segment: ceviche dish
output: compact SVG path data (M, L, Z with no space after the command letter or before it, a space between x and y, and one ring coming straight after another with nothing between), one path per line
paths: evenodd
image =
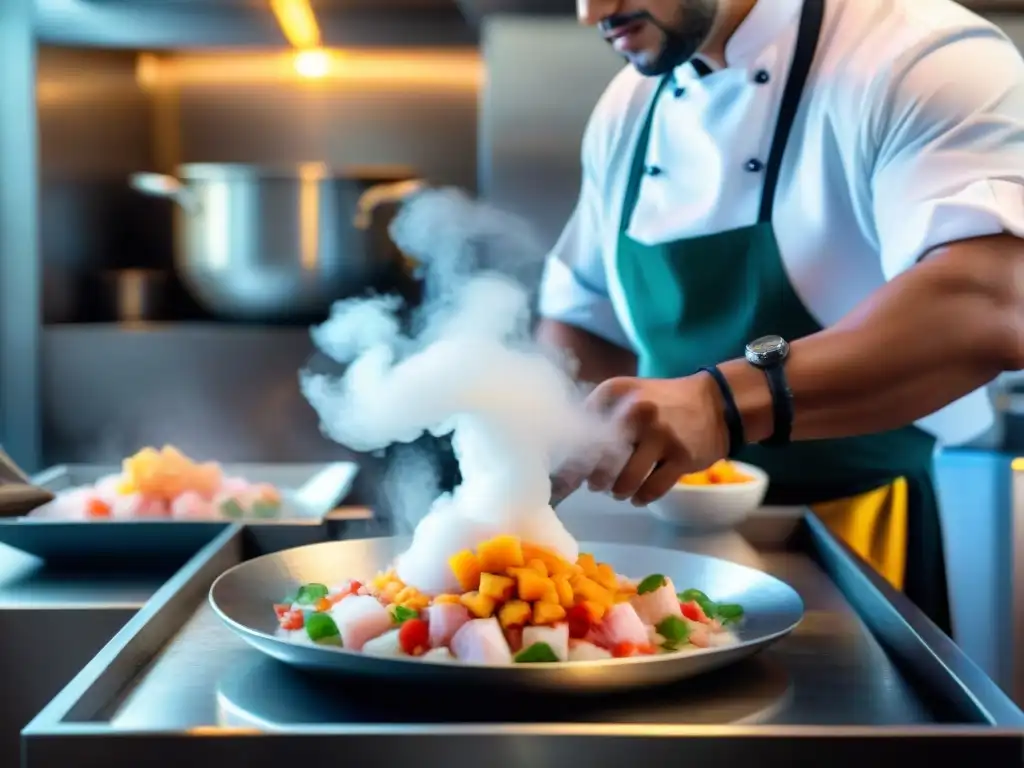
M355 651L374 656L495 665L583 661L677 653L732 644L738 640L729 629L743 618L741 605L717 603L698 589L678 590L669 577L654 573L636 582L617 573L609 566L581 553L574 563L545 547L525 543L512 535L500 535L451 556L448 564L459 590L430 596L403 582L392 568L364 584L355 580L336 586L308 582L273 607L279 623L278 635L296 643Z

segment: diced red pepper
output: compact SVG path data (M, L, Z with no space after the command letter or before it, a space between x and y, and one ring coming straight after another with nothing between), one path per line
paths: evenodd
M110 517L112 513L111 506L99 498L90 498L86 505L86 513L88 517L103 518Z
M421 619L415 618L405 621L401 626L398 637L400 646L405 653L411 656L423 655L429 648L429 628L427 622Z
M352 579L345 588L338 592L327 597L331 604L335 604L339 603L344 599L350 596L358 594L363 587L362 583Z
M292 609L290 604L274 604L274 609L275 613L279 620L283 619L285 615L289 613Z
M582 639L586 637L590 631L593 625L592 617L590 612L584 605L580 604L575 606L568 611L566 618L568 625L570 638L577 639Z
M505 637L510 649L514 653L518 653L522 648L523 629L520 627L511 627L505 629Z
M295 630L302 629L304 625L304 618L302 610L289 610L285 615L280 618L280 623L282 629L289 630Z
M621 658L633 656L637 652L637 648L635 644L628 642L622 642L615 645L612 649L612 655L617 658Z
M658 651L654 646L649 644L645 644L637 647L637 653L640 655L653 655Z
M333 604L327 597L321 598L315 603L314 607L317 612L325 612L330 610Z
M687 602L681 602L680 606L684 617L692 621L699 622L706 620L706 618L699 604L694 601Z

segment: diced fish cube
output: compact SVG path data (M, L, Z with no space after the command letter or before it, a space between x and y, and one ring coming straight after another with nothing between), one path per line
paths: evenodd
M431 604L427 609L427 620L429 628L429 642L432 648L448 646L457 631L471 619L469 612L463 605L451 603Z
M362 652L367 655L385 658L391 658L405 656L400 643L398 630L391 630L373 639L367 641L362 648Z
M655 626L667 618L671 617L682 618L683 615L675 588L670 579L666 579L666 583L654 591L639 595L635 595L630 599L630 603L644 623Z
M453 653L461 662L478 664L501 665L512 663L512 655L498 620L492 617L487 619L474 619L463 625L455 634L449 647Z
M606 660L612 658L612 654L607 650L591 643L582 640L578 641L571 641L568 651L568 660L573 662L578 661L595 661Z
M621 643L630 643L636 645L646 645L648 638L648 629L637 613L631 603L618 603L607 611L598 630L598 634L604 646L611 647Z
M372 596L351 596L341 601L333 607L331 613L341 635L343 646L348 649L358 651L369 641L380 636L392 628L392 614Z
M522 646L524 650L537 643L546 643L551 649L560 662L568 660L569 628L565 622L554 626L529 626L523 629Z

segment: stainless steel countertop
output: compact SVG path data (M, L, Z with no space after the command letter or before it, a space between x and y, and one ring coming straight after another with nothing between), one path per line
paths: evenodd
M44 608L73 610L125 608L138 609L174 574L183 563L166 563L144 571L108 570L104 572L58 569L50 567L36 558L0 544L0 610L40 609Z
M676 547L718 556L770 572L794 586L805 600L808 615L794 634L756 658L731 669L655 695L623 696L576 704L571 708L573 721L718 724L748 722L800 725L907 725L935 723L935 716L893 665L835 587L811 561L801 555L779 551L761 555L737 533L686 539L641 511L631 512L616 504L593 505L593 499L581 499L561 510L569 528L582 540L599 540ZM121 699L97 717L119 730L170 730L230 726L276 729L296 725L363 723L411 723L564 720L561 707L550 702L511 699L482 707L470 697L468 706L447 705L435 696L403 707L398 698L352 684L313 680L262 656L221 625L205 600L169 645L139 675Z

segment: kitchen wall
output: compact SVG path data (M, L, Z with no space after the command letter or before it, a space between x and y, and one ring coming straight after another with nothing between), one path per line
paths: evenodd
M44 465L63 462L112 462L146 444L172 442L197 455L228 460L285 461L316 460L338 455L338 449L320 436L316 421L298 392L297 372L312 353L306 328L235 327L216 323L134 326L75 323L102 270L134 266L171 267L171 204L129 191L125 179L136 170L172 171L179 162L240 162L279 165L319 159L337 167L402 164L416 168L433 182L476 189L477 104L482 70L474 48L365 49L334 53L313 72L287 50L150 54L41 47L38 80L42 187L41 224L45 325L41 353Z

